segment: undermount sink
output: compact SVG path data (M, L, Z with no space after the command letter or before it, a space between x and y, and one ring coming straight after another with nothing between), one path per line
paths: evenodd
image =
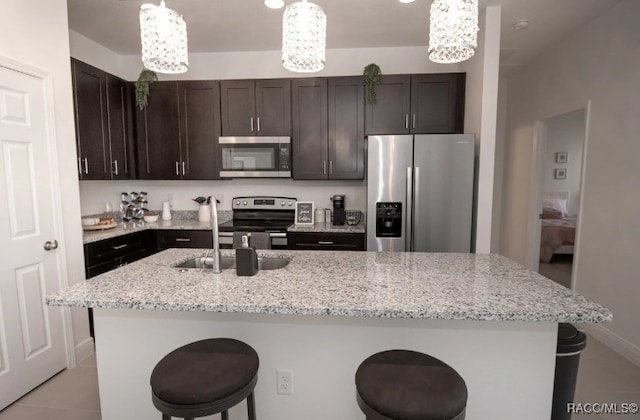
M213 257L194 257L174 266L174 268L183 269L212 269ZM258 257L258 266L259 270L274 270L283 268L289 264L290 260L289 258L270 257ZM227 269L234 268L236 260L235 257L227 256L220 256L220 269Z

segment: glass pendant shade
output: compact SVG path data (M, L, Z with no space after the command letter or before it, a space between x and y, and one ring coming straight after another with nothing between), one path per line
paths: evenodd
M429 54L429 60L438 63L454 63L461 62L470 58L474 55L477 44L478 20L478 0L433 0L430 11Z
M285 68L293 72L307 73L320 71L324 68L325 62L326 32L326 16L322 8L313 3L304 0L287 5L283 15L282 54L282 63Z
M186 72L188 68L187 30L185 21L178 13L171 9L165 7L164 0L162 0L160 5L146 4L141 5L140 12L140 23L142 54L142 62L147 69L160 73L166 73L173 74Z

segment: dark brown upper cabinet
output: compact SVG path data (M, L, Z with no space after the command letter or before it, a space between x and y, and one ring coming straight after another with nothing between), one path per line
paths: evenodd
M217 144L220 128L219 85L214 81L189 81L187 82L155 82L150 85L149 104L143 111L136 110L138 161L138 176L142 179L219 179Z
M271 80L230 80L221 82L221 123L223 136L291 136L291 82L287 79L273 79Z
M76 132L77 142L79 176L81 180L95 180L128 179L132 177L132 130L130 92L128 83L101 70L75 59L71 59Z
M364 103L362 77L341 77L325 79L292 79L292 117L293 179L362 179L364 175Z
M337 77L328 79L328 127L329 179L364 179L364 87L362 77L356 77Z
M444 73L442 74L396 75L384 76L377 92L377 101L376 105L366 104L365 131L367 135L384 134L403 134L462 133L464 127L465 73Z

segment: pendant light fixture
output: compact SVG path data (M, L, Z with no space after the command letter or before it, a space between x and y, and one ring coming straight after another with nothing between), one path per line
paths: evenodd
M429 56L430 60L437 63L454 63L461 62L470 58L474 55L477 44L478 20L478 0L433 0L430 11Z
M185 22L181 15L165 6L165 1L161 0L160 5L144 4L140 6L140 23L142 54L142 62L147 69L160 73L166 73L173 74L186 72L188 68L187 30Z
M306 0L302 0L288 5L285 9L283 16L282 51L282 62L284 67L293 72L307 73L320 71L324 68L325 62L326 32L326 15L321 7Z

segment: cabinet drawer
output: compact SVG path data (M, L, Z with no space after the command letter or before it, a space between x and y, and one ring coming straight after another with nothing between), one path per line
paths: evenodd
M212 239L212 232L203 230L162 230L156 232L156 237L158 249L161 250L169 248L212 248L213 244Z
M325 233L289 232L288 237L289 249L296 250L341 250L364 251L365 247L365 235L357 233Z
M131 234L125 235L96 242L85 245L85 263L87 267L101 264L141 250L147 248L145 242L146 232L137 232Z

